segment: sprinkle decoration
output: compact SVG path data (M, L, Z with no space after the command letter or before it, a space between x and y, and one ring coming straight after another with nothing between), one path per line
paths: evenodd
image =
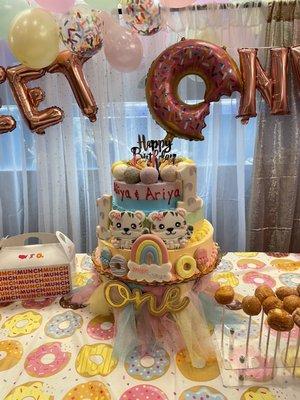
M125 21L128 25L141 35L148 36L152 35L156 33L162 28L163 24L163 19L160 6L158 0L123 0L122 5L122 14Z
M67 14L63 15L59 23L59 28L60 38L63 44L71 51L85 57L90 57L92 56L101 49L103 42L103 23L100 19L98 12L84 7L77 7L70 10Z

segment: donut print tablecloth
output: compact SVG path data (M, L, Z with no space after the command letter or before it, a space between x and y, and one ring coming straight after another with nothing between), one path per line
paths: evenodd
M267 382L262 382L250 387L228 388L223 386L218 367L214 365L200 369L189 367L187 357L184 350L176 354L170 354L162 347L158 347L152 358L143 360L143 367L136 368L139 361L135 351L128 354L124 362L116 360L112 355L113 319L92 315L87 308L70 309L59 299L45 299L37 301L27 301L0 305L0 400L228 400L299 400L300 379L295 379L295 384L282 388L275 387ZM300 254L268 253L227 253L212 276L213 281L234 286L237 297L253 293L257 285L266 283L272 287L285 285L296 286L300 283ZM91 279L93 266L86 255L77 255L77 269L73 279L75 286L83 286ZM208 314L211 325L219 323L220 309L207 299L203 299L205 310Z

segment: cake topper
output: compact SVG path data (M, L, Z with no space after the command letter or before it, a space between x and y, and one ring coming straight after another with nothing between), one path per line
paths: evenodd
M138 135L138 142L137 140L138 145L131 148L132 153L134 158L138 156L151 162L153 166L157 166L156 165L157 160L161 160L172 159L174 164L176 158L176 154L171 154L172 146L172 141L167 139L147 140L146 139L145 135Z

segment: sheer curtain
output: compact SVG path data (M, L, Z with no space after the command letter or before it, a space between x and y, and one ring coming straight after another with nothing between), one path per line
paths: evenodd
M252 192L249 220L249 247L258 251L265 251L300 252L300 163L299 153L300 137L300 98L295 76L290 70L288 85L290 115L284 116L271 116L267 106L262 103L257 141L255 151L255 168L253 176L253 186L256 190ZM300 0L288 2L283 1L270 5L268 12L268 21L265 42L265 46L291 46L298 45L300 41Z
M97 122L93 124L81 116L66 80L60 75L48 75L36 83L46 90L46 99L42 107L55 104L64 109L66 117L62 124L49 128L43 137L29 132L22 120L12 98L7 84L0 85L0 94L4 105L0 112L14 115L18 123L17 129L11 133L0 136L0 237L28 231L48 231L61 230L70 236L75 243L78 251L91 251L96 245L95 229L97 222L96 198L102 194L111 192L110 164L118 159L128 158L130 148L136 141L138 134L144 134L151 138L164 137L164 133L152 119L146 105L144 88L147 71L153 59L168 46L183 38L199 38L227 46L230 54L237 59L236 47L251 46L260 46L264 37L265 8L255 6L248 9L242 6L226 9L210 6L205 10L185 10L166 14L168 28L151 37L141 38L144 48L144 59L139 69L129 74L123 74L110 68L101 52L85 64L85 72L99 107ZM216 239L224 251L245 249L246 231L245 225L250 187L255 133L255 120L247 126L242 126L237 118L237 95L230 98L223 97L220 102L212 104L210 116L206 119L208 127L204 130L205 142L190 142L177 139L173 142L177 152L195 159L199 167L198 191L205 203L206 216L214 225ZM188 77L181 83L180 92L183 99L194 102L202 98L204 85L199 78ZM1 55L2 65L11 63L8 51L2 48Z

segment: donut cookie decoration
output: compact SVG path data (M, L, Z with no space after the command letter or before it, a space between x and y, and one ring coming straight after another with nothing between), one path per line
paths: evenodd
M142 350L140 347L137 347L131 352L127 355L124 363L125 369L128 374L135 379L143 381L151 381L159 378L165 375L168 370L170 366L170 358L168 353L161 347L154 346L156 347L151 352L141 356Z
M181 311L187 307L190 301L189 297L181 297L180 286L173 286L166 289L158 306L156 296L152 293L142 293L141 289L137 288L131 289L126 285L118 281L110 281L105 286L104 291L104 295L107 302L112 308L121 309L125 307L129 304L133 304L136 310L139 311L144 304L146 304L151 315L159 317L169 312L174 313Z
M187 279L192 277L193 276L198 273L197 265L196 261L193 257L185 255L179 258L176 263L176 272L179 277L183 279Z
M75 332L75 331L81 327L83 322L82 317L78 314L70 310L66 311L66 312L56 315L50 319L47 323L45 327L45 334L50 337L54 339L63 339L72 336ZM60 326L66 323L66 326Z
M23 348L21 343L19 341L11 340L2 340L4 341L0 341L0 353L4 352L5 356L0 358L0 372L6 371L14 367L21 360L23 352Z
M209 114L210 106L210 102L217 101L224 95L230 95L235 91L241 91L242 85L241 76L237 66L233 60L224 49L216 45L195 39L193 40L183 40L171 46L161 53L152 64L147 75L146 88L146 95L149 109L153 117L156 121L170 136L176 137L183 137L190 140L203 140L202 130L206 125L204 121L205 117ZM178 87L179 83L183 77L190 74L195 74L201 77L205 81L206 89L203 102L196 105L189 105L185 103L179 98L178 91Z
M52 343L47 343L40 346L36 349L29 353L26 358L24 366L27 374L33 377L37 377L42 378L49 377L56 374L66 367L71 357L71 352L64 352L61 347L61 343L57 342ZM54 360L50 362L43 361L48 357L54 357Z
M8 337L17 337L27 335L32 333L36 331L40 326L42 322L42 315L34 311L27 311L13 316L6 320L2 326L2 328L8 330Z
M99 400L110 400L112 399L108 389L104 383L97 381L90 381L85 383L79 384L68 391L61 400L74 400L78 399Z
M89 345L84 345L80 350L78 354L75 362L75 366L76 370L81 376L86 377L92 377L98 375L103 376L103 377L108 375L116 368L118 361L113 355L113 349L111 345L100 343L101 344Z
M120 398L120 400L138 400L142 399L153 400L168 400L168 399L165 393L160 389L152 385L148 385L144 384L142 385L138 385L130 388L124 392Z
M217 390L211 387L205 386L195 386L188 389L184 390L184 392L180 395L179 400L227 400L227 397Z

